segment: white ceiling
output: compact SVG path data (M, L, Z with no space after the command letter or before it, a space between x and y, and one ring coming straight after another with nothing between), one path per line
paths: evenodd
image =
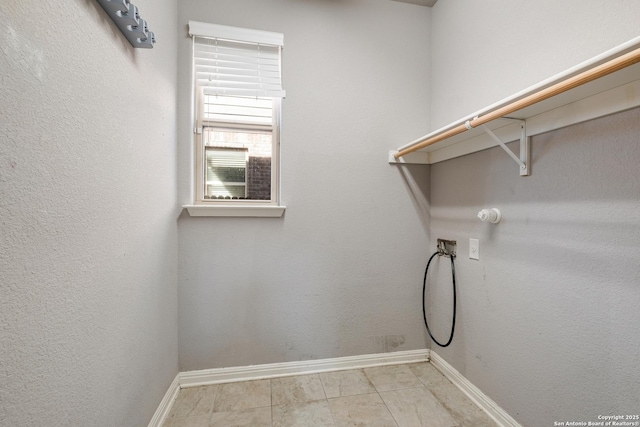
M425 6L429 6L430 7L434 5L437 1L438 0L393 0L396 1L401 2L408 3Z

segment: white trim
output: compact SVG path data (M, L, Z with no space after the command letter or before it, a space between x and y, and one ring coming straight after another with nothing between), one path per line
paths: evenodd
M280 33L229 26L193 21L189 21L189 35L239 41L277 46L283 47L284 35Z
M523 427L519 423L500 407L497 403L487 396L441 357L436 353L431 350L430 355L431 364L440 371L448 379L456 386L479 407L483 410L495 421L501 426L508 427Z
M282 217L287 206L266 205L262 206L251 205L245 206L221 206L199 205L183 205L182 207L187 210L190 216L195 217L273 217L271 218Z
M168 389L148 425L148 427L161 427L166 419L176 399L180 389L179 382L179 378L180 374L177 374Z
M451 382L502 427L523 427L508 414L495 402L470 382L440 356L429 349L416 350L325 359L291 362L190 371L178 373L166 393L148 426L149 427L161 427L169 413L180 389L190 387L251 380L264 379L306 374L364 368L368 367L425 362L429 361Z
M179 374L180 388L223 383L272 378L314 373L345 370L376 366L423 362L429 361L429 349L417 350L345 357L326 359L279 363L238 367L212 369L183 372Z

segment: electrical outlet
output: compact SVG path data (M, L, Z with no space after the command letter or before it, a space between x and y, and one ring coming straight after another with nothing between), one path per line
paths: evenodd
M479 240L470 238L469 241L469 258L472 259L479 260Z

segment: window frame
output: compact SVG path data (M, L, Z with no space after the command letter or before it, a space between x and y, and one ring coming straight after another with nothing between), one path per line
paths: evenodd
M252 38L261 39L257 43L271 44L279 46L281 53L283 44L283 34L275 33L189 21L189 33L192 37L192 78L191 87L193 103L192 115L194 122L192 145L194 149L193 164L191 169L192 178L195 182L192 188L192 205L183 205L191 216L242 216L281 217L286 207L281 205L281 162L280 147L282 99L285 95L283 90L279 96L269 96L272 100L272 125L251 125L228 123L214 120L204 119L204 90L197 85L194 59L195 55L195 38L218 38L236 41L245 42ZM206 155L204 137L204 127L244 130L248 132L269 130L271 134L271 189L270 200L232 199L205 199ZM230 34L234 37L220 37L211 35L221 33Z
M198 91L195 108L196 116L195 149L196 153L195 164L195 190L194 205L242 206L261 205L279 206L280 196L280 120L281 98L272 98L272 125L246 124L241 124L204 119L204 94L194 86L194 90ZM206 156L206 147L203 136L205 127L252 132L271 132L271 200L235 199L205 199Z

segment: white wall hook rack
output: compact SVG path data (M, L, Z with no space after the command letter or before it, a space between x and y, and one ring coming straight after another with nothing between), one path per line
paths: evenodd
M150 31L145 20L140 18L138 8L127 0L97 0L102 7L134 48L153 48L154 43L156 42L154 33Z
M519 165L520 176L530 176L530 163L529 159L530 155L530 137L527 136L526 129L526 121L524 120L505 117L503 118L506 119L519 122L521 128L519 157L491 130L485 125L481 125L480 128L493 139L497 142L502 149Z

